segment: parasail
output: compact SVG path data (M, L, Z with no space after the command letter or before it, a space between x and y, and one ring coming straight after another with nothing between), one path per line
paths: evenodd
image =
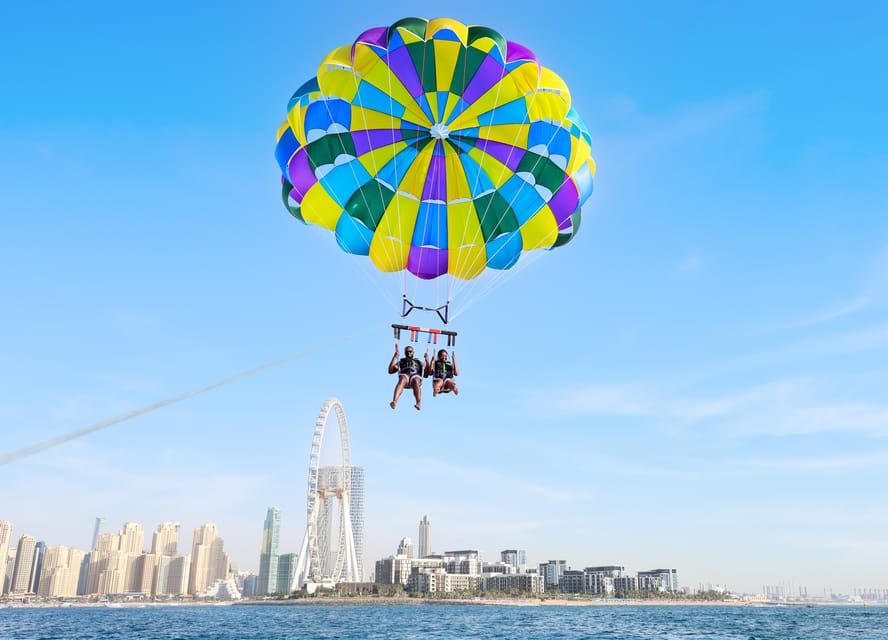
M594 171L589 130L572 106L569 88L557 74L540 64L533 52L485 26L466 26L457 20L408 18L363 32L353 43L333 50L321 62L316 76L303 84L289 100L286 122L278 129L276 157L282 172L282 195L285 205L295 218L331 231L342 250L367 257L382 272L404 272L426 281L446 276L471 281L488 269L507 270L526 252L563 246L578 232L582 206L592 192Z

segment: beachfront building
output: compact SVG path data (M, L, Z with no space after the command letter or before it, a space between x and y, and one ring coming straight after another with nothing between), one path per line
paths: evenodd
M526 572L527 565L526 556L526 551L523 549L511 549L501 551L501 562L511 565L515 568L515 573L522 573Z
M465 574L452 574L447 572L442 568L417 568L411 572L407 587L411 591L418 593L438 593L451 594L455 592L473 593L479 590L481 585L481 576L477 574L473 575Z
M195 529L193 539L188 593L193 595L203 593L219 579L223 580L229 578L230 562L228 554L224 552L224 541L218 534L218 527L212 523L207 523Z
M403 554L399 554L378 560L375 564L375 584L381 584L392 585L397 584L406 585L408 579L411 571L412 559Z
M448 574L479 575L482 573L482 562L480 554L477 550L457 550L455 551L446 551L443 556L444 564L444 568Z
M491 573L482 575L481 586L482 590L489 591L497 591L505 593L524 593L538 595L544 594L545 589L544 580L541 575L534 573Z
M567 567L565 560L550 560L539 565L539 573L543 576L546 590L556 589L560 586L561 579Z
M581 570L577 570L565 569L560 578L559 588L563 593L576 594L585 593L585 573Z
M35 554L37 541L34 537L24 533L20 538L16 550L16 558L9 590L10 596L21 596L31 592L33 571L35 564Z
M4 595L7 575L7 559L9 555L9 551L12 538L12 523L8 521L0 521L0 596Z
M159 557L157 567L155 572L154 589L155 596L166 597L182 596L186 594L189 582L191 561L190 555L176 554L174 555L163 555Z
M622 593L638 591L638 581L637 576L622 575L614 579L614 587L615 593Z
M585 567L583 571L584 573L584 593L609 596L615 594L615 580L621 576L625 570L624 566L612 565L603 566Z
M444 561L443 557L417 558L410 558L405 555L396 555L377 561L375 567L375 584L401 585L406 587L410 581L411 574L415 571L444 569Z
M217 579L203 591L194 595L195 599L237 600L241 600L242 596L233 578L229 577L224 579Z
M46 547L36 594L48 598L73 597L77 595L77 588L85 552L81 550L60 546Z
M638 585L638 589L642 591L673 592L679 591L679 587L676 569L656 569L647 571L640 571L637 573Z
M14 571L15 562L17 555L17 549L13 548L8 551L5 561L5 579L0 590L0 595L7 595L11 592L12 586L12 578ZM0 558L0 562L2 562L3 558Z

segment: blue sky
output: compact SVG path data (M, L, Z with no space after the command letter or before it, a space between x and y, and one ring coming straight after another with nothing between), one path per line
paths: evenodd
M196 4L43 3L0 8L0 92L0 429L3 454L302 350L363 331L351 340L251 378L0 468L0 518L49 543L87 547L94 517L103 514L113 530L132 520L151 530L162 520L181 521L185 548L196 525L216 521L236 564L256 570L266 506L283 508L282 551L297 551L302 538L309 443L316 415L326 397L339 397L349 417L353 460L367 468L367 561L388 555L429 514L435 549L478 548L490 560L504 548L526 548L531 562L565 558L573 567L618 563L632 570L675 566L685 584L716 583L748 591L790 581L814 592L885 586L888 558L884 493L888 466L888 316L888 93L884 81L886 7L878 3L634 3L477 3L359 3L332 14L324 3ZM458 316L461 395L388 409L393 379L385 374L397 314L368 269L337 250L331 236L297 223L281 208L273 139L289 98L326 52L365 30L408 15L445 16L493 27L529 48L564 77L591 132L598 173L579 236L569 246L541 257Z

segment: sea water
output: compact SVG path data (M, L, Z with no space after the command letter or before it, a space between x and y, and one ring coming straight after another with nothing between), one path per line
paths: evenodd
M192 640L374 639L399 640L483 638L488 639L533 640L551 639L674 640L802 640L888 639L888 607L817 606L812 608L791 606L544 606L428 605L286 606L196 606L13 608L0 609L0 638L14 640Z

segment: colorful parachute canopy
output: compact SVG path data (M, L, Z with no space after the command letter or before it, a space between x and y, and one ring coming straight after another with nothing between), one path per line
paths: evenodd
M352 45L335 49L322 60L317 75L298 89L289 102L287 120L278 130L276 157L282 170L283 201L295 218L333 231L342 250L368 256L379 270L390 272L405 270L425 280L448 274L463 279L475 278L487 268L509 269L524 251L562 246L578 231L582 205L591 194L595 165L591 155L589 130L571 106L570 92L560 76L540 65L532 52L486 27L464 25L456 20L409 18L363 32Z

